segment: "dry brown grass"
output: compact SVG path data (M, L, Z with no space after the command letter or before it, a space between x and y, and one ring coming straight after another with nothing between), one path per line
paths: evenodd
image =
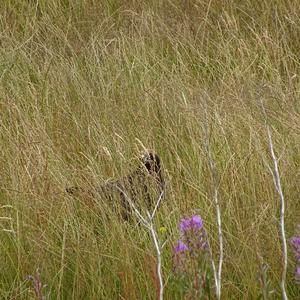
M166 227L169 241L163 252L166 299L180 299L180 291L172 283L172 246L178 235L177 224L180 217L196 212L202 215L215 248L217 234L209 168L205 147L204 108L208 109L211 145L221 179L220 190L225 246L222 299L256 299L261 292L258 277L260 257L270 266L269 280L276 292L274 299L279 297L280 257L281 246L278 230L278 204L272 180L264 162L270 162L264 120L258 103L263 99L273 132L274 145L280 160L280 171L287 204L286 221L287 237L291 236L299 219L300 163L299 55L300 7L297 1L149 1L145 3L134 1L16 1L10 0L2 4L0 23L0 139L2 147L0 154L0 207L0 216L12 219L0 219L0 227L11 231L0 231L0 294L2 299L32 299L33 292L25 278L39 267L42 280L51 299L155 299L156 292L153 276L144 258L155 254L148 232L123 223L118 217L105 218L110 206L97 213L66 196L63 189L70 183L94 183L125 174L136 165L136 156L140 149L140 141L160 154L168 181L168 194L160 211L157 227ZM291 299L296 299L297 292L293 280L293 263L290 259L288 271L288 292Z

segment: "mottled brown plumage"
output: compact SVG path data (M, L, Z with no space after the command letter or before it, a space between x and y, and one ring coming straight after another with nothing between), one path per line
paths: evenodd
M134 171L127 175L116 180L109 181L101 185L89 188L75 187L70 187L65 190L70 194L76 196L84 195L96 201L99 196L102 199L112 201L119 198L122 209L122 215L124 219L128 220L132 210L126 198L127 195L133 202L136 205L141 209L145 207L149 210L153 209L153 203L158 199L153 199L157 196L164 190L164 182L162 174L160 159L158 155L151 151L145 153L142 157L140 166Z

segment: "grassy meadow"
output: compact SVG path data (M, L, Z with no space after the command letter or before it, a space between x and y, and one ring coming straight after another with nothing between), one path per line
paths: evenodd
M275 151L279 159L279 167L286 204L286 233L288 241L288 268L286 285L289 299L299 299L299 291L294 279L295 262L289 241L300 221L300 84L299 80L300 58L300 6L297 0L185 1L152 0L148 1L45 0L33 1L3 0L0 7L0 299L33 299L37 297L28 275L35 275L38 268L45 299L157 299L156 254L150 234L144 227L124 222L104 200L97 207L86 205L85 199L74 199L65 193L66 186L96 184L128 174L138 166L138 156L144 147L155 150L160 156L167 185L166 194L155 221L160 241L167 241L162 254L162 267L165 284L165 299L188 299L173 271L173 248L179 236L178 223L182 217L198 214L202 216L216 260L218 256L218 241L215 206L213 200L213 179L209 165L207 145L211 148L219 178L219 191L224 239L224 259L222 277L222 299L261 299L260 269L264 263L268 266L269 289L274 291L267 299L280 299L281 245L279 230L279 201L268 166L272 167L265 122L271 127ZM262 101L266 110L267 121L262 112ZM212 284L210 299L214 299L214 288Z

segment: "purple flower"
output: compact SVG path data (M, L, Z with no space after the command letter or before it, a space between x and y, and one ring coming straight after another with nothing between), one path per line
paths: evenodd
M293 247L295 259L297 264L295 272L295 277L297 282L299 283L300 277L300 242L300 228L298 225L298 235L295 236L290 239L292 240L290 240Z
M179 240L175 248L175 252L177 253L184 252L189 250L188 246L181 240Z
M188 218L186 219L182 219L179 225L180 231L183 232L184 232L190 228L190 219Z
M190 221L191 223L191 227L198 230L202 228L203 224L203 222L200 216L196 215L192 217Z
M196 215L189 218L183 218L180 222L179 226L181 233L181 238L178 242L175 248L175 253L183 253L189 251L190 256L196 256L203 252L207 250L207 243L206 234L205 230L203 226L203 221L200 216Z
M174 262L174 271L178 274L182 275L192 283L198 282L194 284L198 287L203 286L198 280L203 280L199 278L206 278L203 274L205 274L208 267L208 262L209 246L206 231L204 227L202 218L198 215L193 215L193 216L184 218L180 220L179 226L180 232L180 237L174 249L173 264ZM198 275L203 272L201 276Z
M300 236L295 236L291 238L291 244L293 245L295 257L295 259L298 261L296 262L300 262Z
M196 215L195 215L190 218L188 218L182 219L179 225L180 230L183 234L184 233L191 230L199 230L201 229L203 225L203 221L200 216Z
M292 237L291 242L295 248L296 248L300 247L300 237L298 236L294 236L296 237Z

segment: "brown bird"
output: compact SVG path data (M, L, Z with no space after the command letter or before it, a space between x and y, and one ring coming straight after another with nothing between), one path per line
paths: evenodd
M129 198L136 207L140 210L144 208L151 210L159 195L164 191L165 183L162 175L161 164L159 156L152 151L148 151L142 155L140 165L137 169L126 176L122 177L117 180L111 180L99 186L95 186L90 188L74 187L66 188L66 191L73 196L86 195L90 198L96 201L99 196L102 199L107 199L112 202L119 198L121 206L121 211L122 217L126 220L128 220L132 212L132 208L128 200Z

